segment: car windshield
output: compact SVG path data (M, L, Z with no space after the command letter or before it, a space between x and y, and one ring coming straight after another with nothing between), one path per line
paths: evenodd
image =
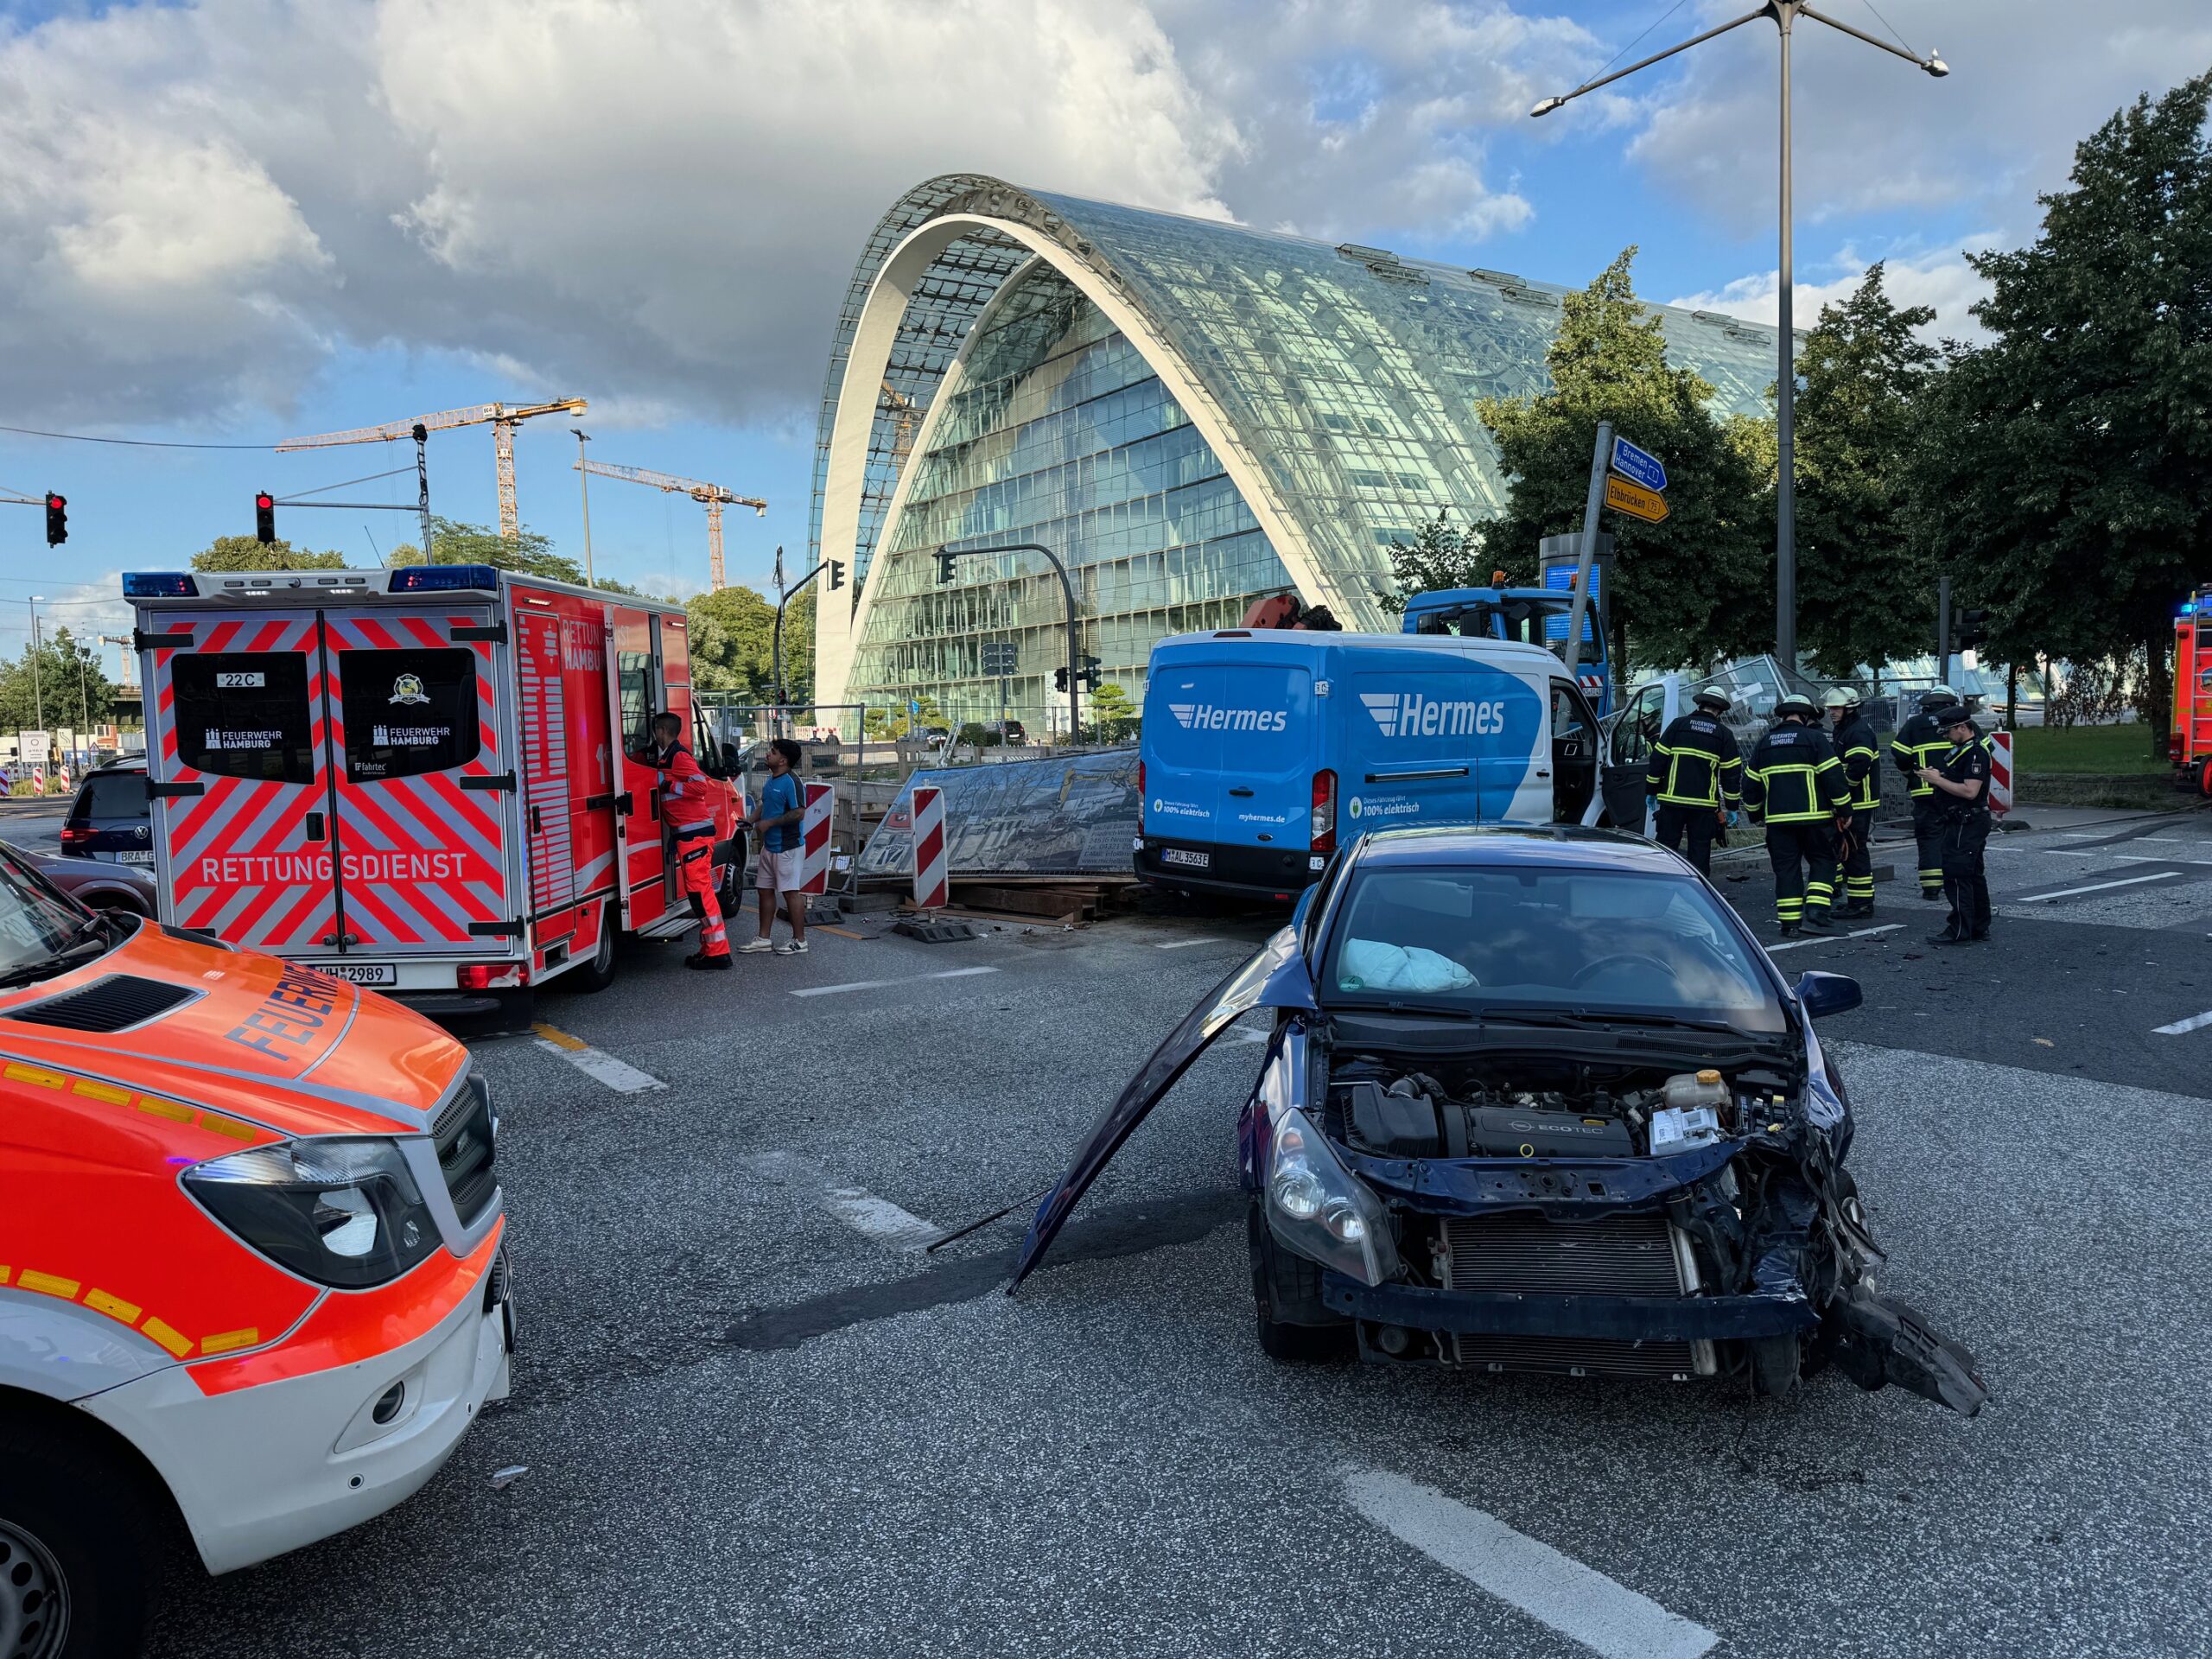
M58 892L10 848L0 847L0 978L43 964L84 939L90 912Z
M1556 868L1371 869L1359 874L1332 937L1320 981L1324 1000L1340 1005L1433 1007L1460 1014L1509 1014L1516 1010L1725 1023L1747 1033L1774 1033L1787 1028L1782 1005L1717 899L1699 881L1663 874Z

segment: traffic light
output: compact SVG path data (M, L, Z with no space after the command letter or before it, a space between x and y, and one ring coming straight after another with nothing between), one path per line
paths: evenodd
M48 546L58 546L67 542L67 499L57 493L48 492L45 497L46 524L46 537Z
M954 579L956 555L941 550L936 555L938 571L938 580L940 585L950 583Z
M1980 645L1987 637L1989 613L1986 609L1963 609L1959 613L1955 629L1954 647L1961 651Z
M1094 692L1099 689L1102 680L1100 659L1094 656L1086 655L1082 658L1082 675L1086 686Z
M264 491L257 493L255 499L256 518L256 539L263 544L273 543L276 539L274 519L274 499L272 495Z
M844 562L833 559L828 562L829 588L834 591L844 586L845 569Z
M1064 694L1068 690L1068 669L1063 665L1055 669L1054 675L1055 690Z

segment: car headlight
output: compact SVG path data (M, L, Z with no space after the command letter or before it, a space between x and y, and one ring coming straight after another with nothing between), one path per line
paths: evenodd
M250 1246L284 1268L315 1282L340 1288L359 1288L387 1283L419 1263L442 1243L435 1224L396 1141L379 1138L298 1140L240 1152L196 1166L182 1177L188 1189L215 1218Z
M1273 1232L1289 1249L1374 1287L1396 1276L1401 1267L1386 1212L1376 1195L1342 1166L1320 1133L1298 1108L1281 1108L1274 1114L1264 1186L1267 1215Z

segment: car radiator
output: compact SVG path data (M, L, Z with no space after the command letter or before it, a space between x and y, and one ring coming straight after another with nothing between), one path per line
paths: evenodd
M1662 1215L1626 1215L1585 1224L1553 1223L1536 1216L1518 1214L1443 1221L1441 1271L1446 1288L1461 1291L1675 1297L1688 1295L1696 1289L1695 1268L1686 1243ZM1456 1337L1458 1363L1475 1369L1659 1377L1710 1373L1716 1368L1710 1341L1629 1341L1598 1338L1462 1333Z

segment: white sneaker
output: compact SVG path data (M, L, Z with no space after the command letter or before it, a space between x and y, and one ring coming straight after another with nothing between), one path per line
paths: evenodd
M766 937L758 937L736 948L738 954L757 954L768 952L778 948Z
M808 944L804 938L776 944L773 948L776 954L784 955L805 954L808 952Z

